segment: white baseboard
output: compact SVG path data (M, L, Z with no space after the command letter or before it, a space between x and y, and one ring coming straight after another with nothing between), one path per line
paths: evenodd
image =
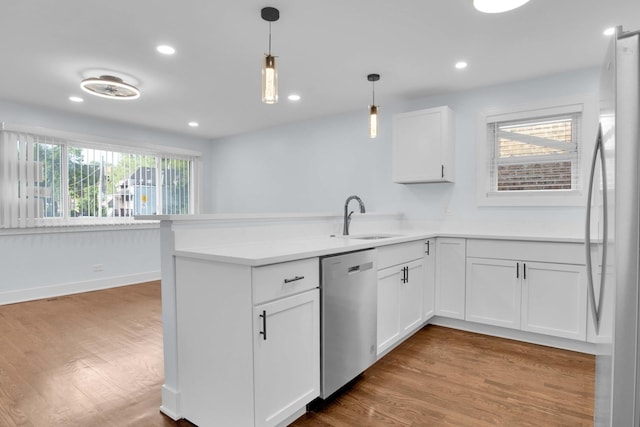
M519 330L505 328L438 316L436 316L427 323L481 334L488 335L536 344L551 347L583 353L592 354L596 354L596 345L588 342L538 334Z
M179 413L178 400L178 392L172 389L165 384L164 383L161 390L162 398L162 404L160 408L160 411L167 416L175 421L176 421L182 418Z
M49 286L0 292L0 305L10 304L41 299L99 290L117 287L152 281L160 280L160 271L153 271L122 276L110 277L87 281L61 284Z

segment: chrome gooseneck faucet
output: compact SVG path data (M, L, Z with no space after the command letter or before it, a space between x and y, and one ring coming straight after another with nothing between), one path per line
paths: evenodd
M349 227L351 220L351 216L355 211L348 213L348 206L350 201L354 199L359 203L360 213L364 213L366 212L364 203L362 201L357 195L352 195L347 198L344 207L344 218L343 235L349 235Z

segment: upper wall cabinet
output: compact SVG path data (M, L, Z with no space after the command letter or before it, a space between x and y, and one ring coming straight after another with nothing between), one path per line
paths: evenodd
M393 120L393 172L393 181L399 183L442 182L455 182L455 133L454 112L447 106L427 109L394 115Z

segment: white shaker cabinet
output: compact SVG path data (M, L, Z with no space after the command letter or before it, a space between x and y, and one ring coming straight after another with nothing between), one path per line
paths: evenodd
M444 106L399 114L393 116L392 166L393 181L399 183L437 182L455 182L455 133L454 112L448 107Z
M175 260L178 346L178 373L180 388L180 415L198 425L273 426L286 420L304 408L306 404L319 395L320 380L319 371L319 259L312 258L258 267L218 262L178 256Z
M316 289L254 307L254 365L256 426L273 426L285 419L298 409L318 396L319 382L319 291Z
M470 321L577 340L586 340L587 300L584 267L581 263L583 250L581 244L564 243L488 240L468 239L466 320Z
M423 277L423 241L385 246L378 248L378 298L377 321L377 352L379 356L394 346L416 329L422 325Z
M466 243L464 238L436 238L436 266L435 270L436 278L435 301L435 315L465 320L465 284Z
M490 259L467 257L466 306L466 320L476 322L518 329L520 328L521 308L521 297L520 264L510 260Z
M586 340L587 294L585 274L585 267L580 265L533 262L524 262L523 266L522 309L522 330L578 340Z
M423 320L427 321L435 315L435 282L436 284L435 270L436 248L435 239L427 239L424 244L424 248L423 269L424 273L423 284Z

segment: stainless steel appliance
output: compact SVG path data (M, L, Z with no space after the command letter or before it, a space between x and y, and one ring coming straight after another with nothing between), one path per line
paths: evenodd
M376 315L377 295L376 250L366 250L327 257L321 259L321 398L325 399L373 364L376 360L377 319Z
M600 122L596 146L593 153L586 230L587 270L591 316L598 346L596 361L595 426L640 426L640 365L639 272L640 250L640 72L640 32L624 32L619 27L606 55L600 78Z

